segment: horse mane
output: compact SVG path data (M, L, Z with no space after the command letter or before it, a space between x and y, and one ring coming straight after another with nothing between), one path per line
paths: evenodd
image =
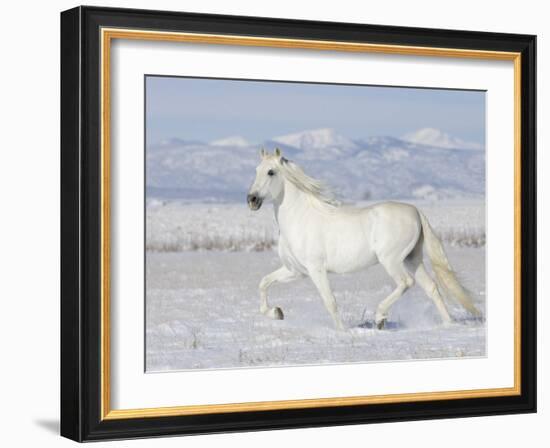
M296 164L282 157L281 156L280 163L282 168L281 171L285 178L301 191L310 195L324 205L334 208L338 207L342 204L335 196L334 191L323 182L309 176Z

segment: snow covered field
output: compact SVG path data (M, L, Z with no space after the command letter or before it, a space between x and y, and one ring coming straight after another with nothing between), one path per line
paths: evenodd
M273 321L259 313L258 283L263 276L280 266L274 246L276 232L270 205L254 214L244 204L186 204L182 202L151 199L147 202L146 319L146 371L294 365L485 356L486 350L486 330L484 322L474 320L451 302L447 302L456 322L449 327L442 327L434 306L417 285L392 307L387 329L381 331L371 328L376 305L393 290L394 284L380 265L358 273L330 277L347 332L336 331L331 319L309 279L271 287L270 304L283 308L285 321ZM485 314L485 208L482 201L417 202L445 243L449 258L463 284L471 291L476 306Z
M148 199L146 215L146 247L148 251L165 252L201 250L256 251L273 249L276 244L277 230L271 206L267 204L258 212L249 211L243 194L242 203L214 204L188 203L175 200ZM485 245L485 206L482 200L455 200L431 202L427 201L407 201L406 202L415 204L428 218L432 226L444 242L460 247L480 247ZM358 205L368 205L370 202L363 202Z

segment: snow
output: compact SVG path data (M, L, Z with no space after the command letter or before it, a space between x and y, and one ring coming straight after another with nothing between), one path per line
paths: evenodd
M413 143L435 147L451 149L479 150L483 150L484 146L478 143L465 141L456 137L454 137L440 130L432 128L423 128L403 136L403 140Z
M247 141L244 137L238 136L232 136L225 138L221 139L210 142L211 145L216 146L227 146L234 147L232 146L242 147L246 147L251 146L251 143Z
M372 321L377 304L392 291L393 285L381 266L376 266L364 272L330 277L343 320L348 330L337 331L316 290L308 279L274 286L270 291L270 303L283 309L285 320L270 320L259 312L258 283L263 276L279 267L278 256L272 251L259 252L205 252L147 253L146 350L146 368L147 372L192 369L228 368L406 360L421 359L478 357L486 355L485 322L470 319L461 309L450 303L450 310L456 321L448 327L442 326L435 307L419 287L415 286L395 304L391 311L386 330L373 329ZM448 252L451 262L464 283L472 292L476 306L484 312L485 298L485 261L483 249L451 248Z
M376 305L395 287L380 265L358 273L331 276L331 281L343 320L349 329L338 332L309 278L273 287L270 291L270 304L284 309L284 321L271 320L259 312L258 285L262 277L281 266L275 249L276 231L271 206L253 213L243 204L200 204L150 198L147 202L146 269L146 368L148 372L188 369L202 369L407 360L420 359L477 357L486 355L485 323L471 318L451 301L447 301L455 321L450 327L443 327L435 307L420 288L415 286L392 307L387 329L381 331L371 328ZM443 240L450 260L460 279L471 292L476 306L485 314L485 209L483 201L417 202Z
M358 146L353 141L339 134L334 129L324 128L323 129L309 130L272 138L273 141L285 144L303 150L307 150L323 148L336 147L344 149L354 149Z

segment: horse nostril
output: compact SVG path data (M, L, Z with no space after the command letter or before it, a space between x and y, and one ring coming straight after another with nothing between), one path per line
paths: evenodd
M255 203L257 200L257 196L253 195L254 194L249 194L247 198L248 202L253 203Z

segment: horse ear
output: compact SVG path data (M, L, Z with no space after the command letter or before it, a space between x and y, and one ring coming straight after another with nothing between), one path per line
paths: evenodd
M282 156L282 151L278 148L276 148L275 151L275 155L277 158L281 158Z
M263 147L262 147L260 151L260 155L261 159L265 159L265 158L267 154L267 153Z

